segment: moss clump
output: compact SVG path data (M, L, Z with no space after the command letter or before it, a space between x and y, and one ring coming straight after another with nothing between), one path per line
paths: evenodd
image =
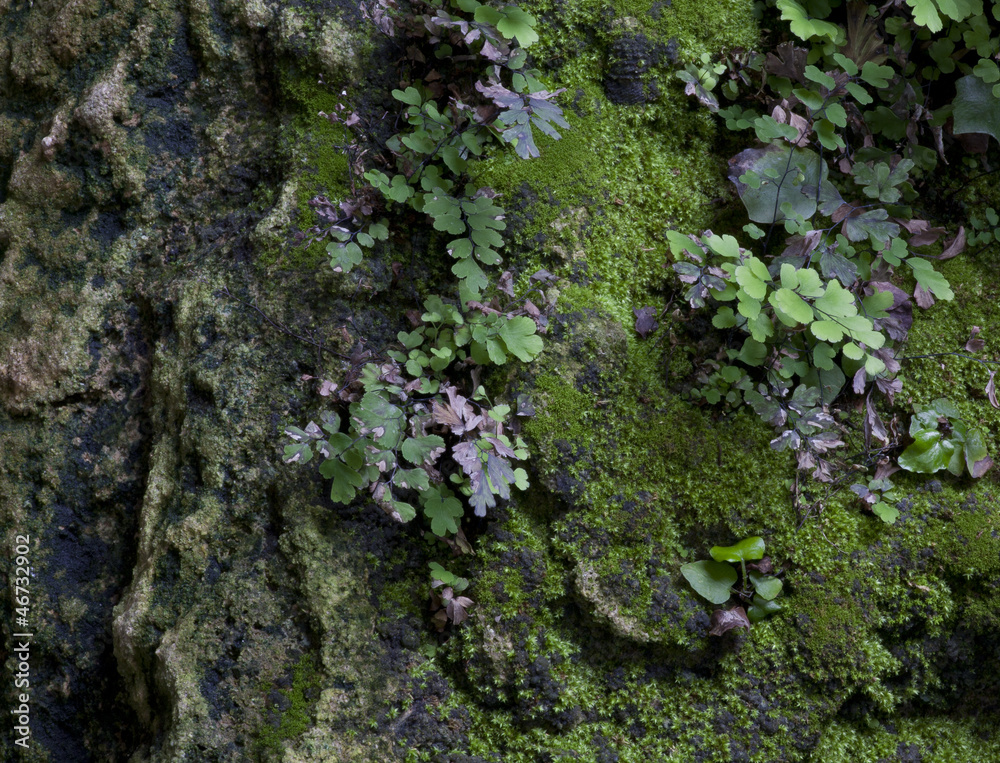
M286 686L274 686L260 685L261 696L267 696L272 708L272 717L258 729L257 743L266 751L276 753L280 751L284 742L302 736L313 724L313 708L318 700L323 683L314 657L304 653L293 667L290 681L285 681Z
M350 194L348 157L341 147L352 140L345 127L318 116L320 112L335 113L343 99L327 85L318 84L314 75L300 69L289 61L280 72L281 89L291 117L282 130L282 139L289 175L286 179L277 203L269 215L257 225L258 260L263 267L275 266L309 269L318 267L325 257L325 245L318 243L302 249L291 247L288 242L290 228L307 229L316 224L316 217L308 201L321 194L333 200L346 198Z

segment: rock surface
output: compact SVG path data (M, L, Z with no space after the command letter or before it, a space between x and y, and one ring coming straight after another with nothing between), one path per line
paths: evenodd
M725 213L725 156L716 153L714 125L670 77L675 62L757 41L751 2L524 2L540 21L535 60L563 95L571 128L530 163L502 154L479 164L476 180L503 192L509 216L508 266L524 274L543 266L558 277L546 353L507 384L531 393L538 414L524 428L532 448L533 488L471 529L473 615L445 641L435 633L427 609L427 560L437 558L418 532L365 505L332 506L318 474L281 463L282 431L323 407L302 375L342 377L356 343L385 346L428 285L436 255L422 234L347 278L329 272L319 247L293 247L292 234L314 223L309 198L345 199L352 180L342 129L317 115L341 104L376 117L391 106L401 45L380 35L356 4L331 0L0 1L0 526L7 549L30 534L31 584L31 761L505 761L958 761L998 759L1000 532L996 482L899 480L907 495L898 525L887 529L840 492L801 524L785 486L794 464L768 447L770 429L749 414L721 420L681 399L683 382L698 351L698 328L670 315L644 340L632 332L633 308L668 290L664 230L715 226ZM745 632L709 638L709 611L678 574L682 562L747 535L762 535L786 572L785 612ZM975 323L986 338L1000 333L995 251L943 264L959 298L918 317L909 346L913 354L947 350ZM985 374L972 363L916 366L906 378L915 400L964 395L963 408L995 436L1000 419L984 402ZM16 673L14 614L3 621L6 676ZM409 287L395 283L393 261L417 262ZM971 203L991 200L988 180L963 188ZM17 733L4 724L0 744L12 751Z

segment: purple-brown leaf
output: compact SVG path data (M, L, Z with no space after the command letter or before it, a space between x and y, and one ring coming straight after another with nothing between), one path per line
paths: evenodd
M876 378L876 387L886 396L891 406L894 402L894 396L902 390L902 382L898 379L890 379L883 377Z
M886 281L872 281L865 289L866 294L872 294L876 292L890 292L893 296L893 304L885 311L889 314L884 318L875 319L874 323L876 330L885 330L889 337L895 341L905 341L912 323L912 304L908 294L894 285Z
M658 310L654 307L648 306L640 309L634 308L633 312L636 318L635 329L644 340L650 332L654 331L659 327L655 317Z
M912 234L908 242L909 246L914 247L929 245L934 243L947 231L942 227L937 227L931 228L928 221L919 219L908 220L903 220L896 218L892 218L899 224Z
M923 309L927 309L933 305L935 301L933 296L930 291L926 290L922 286L918 284L915 289L914 294L914 298L918 306Z
M787 42L778 46L774 53L767 53L765 68L769 73L803 83L805 83L804 72L807 61L808 51L804 48L796 47L792 42Z
M995 379L996 371L991 371L989 380L985 390L987 397L991 405L995 408L1000 408L1000 404L997 399L995 385Z
M885 479L902 469L890 459L884 459L877 464L874 476L875 481Z
M946 247L938 259L943 260L949 259L956 256L964 250L966 243L966 238L964 226L960 226L956 237L946 245Z
M711 617L711 628L709 632L710 635L721 636L730 630L737 628L750 629L750 622L743 607L738 606L728 610L715 610Z
M985 345L985 341L977 336L981 331L980 327L976 326L972 326L970 337L965 346L965 351L976 353L981 351Z
M974 463L970 470L972 477L977 479L983 476L993 465L992 459L988 456L987 456L981 460Z
M855 374L852 383L852 388L855 394L863 394L866 385L867 377L865 366L861 366Z
M746 565L748 569L751 569L766 575L770 574L774 571L774 567L770 557L766 556L759 560L752 562L748 561Z
M864 429L866 448L870 449L872 437L887 445L889 439L888 434L882 421L871 402L867 400L866 405L866 414L864 424Z

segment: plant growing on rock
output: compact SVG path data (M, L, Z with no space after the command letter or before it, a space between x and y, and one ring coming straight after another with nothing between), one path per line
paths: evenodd
M320 196L311 201L321 224L309 231L314 238L332 238L327 248L333 270L346 274L363 262L364 251L392 239L391 219L397 214L424 217L435 232L448 236L441 247L454 261L451 270L458 282L458 301L434 294L424 302L424 312L410 311L411 329L397 333L399 344L374 360L366 353L355 353L342 386L322 380L320 392L334 401L336 410L322 412L319 422L286 429L285 461L306 463L319 454L321 474L331 481L331 501L347 503L364 493L396 521L409 522L422 512L432 533L460 553L472 552L460 525L468 505L477 517L529 484L526 470L514 464L529 456L515 417L530 414L530 404L491 403L480 380L481 369L518 360L529 363L543 350L544 313L529 299L509 307L500 305L501 294L513 298L512 275L505 271L491 291L485 268L500 265L505 221L493 190L469 182L469 165L495 148L509 144L520 158L538 157L535 129L555 139L567 124L553 99L562 91L547 92L528 63L526 48L537 39L534 18L513 4L494 7L472 0L416 0L408 14L390 14L391 0L365 12L384 34L406 36L406 72L391 97L399 104L398 133L380 142L377 129L344 107L324 117L353 129L374 152L348 146L353 171L368 183L338 204ZM463 621L470 600L455 594L462 589L451 585L437 597L439 624ZM359 158L372 156L366 167Z
M492 405L480 384L469 398L462 395L447 373L468 364L478 367L507 362L508 353L528 362L543 349L532 318L483 305L466 319L456 308L437 297L430 297L412 332L399 331L400 350L390 350L385 359L360 366L339 391L333 382L324 382L321 390L346 409L346 422L338 411L324 411L318 424L311 422L304 428L290 427L285 432L294 442L285 447L285 462L308 463L316 453L324 457L318 469L331 483L330 500L348 504L360 491L368 491L377 505L400 523L416 518L418 502L434 534L442 538L459 533L465 506L459 496L464 496L479 517L499 499L509 498L511 485L523 490L529 485L526 471L510 462L527 458L526 443L511 430L511 422L517 414L508 404Z
M822 482L833 479L828 453L844 443L830 407L842 392L877 392L891 405L901 386L896 349L907 337L914 310L954 297L949 284L932 263L958 255L966 243L963 229L937 253L929 250L946 232L915 213L915 179L925 178L945 155L941 136L947 116L954 113L954 134L992 134L987 114L1000 109L1000 88L992 56L998 44L969 3L943 7L931 3L887 4L879 9L855 2L834 11L833 5L776 0L782 19L790 23L791 38L766 55L740 52L718 64L705 61L678 74L689 92L718 114L732 131L752 130L760 144L730 159L730 177L750 219L744 241L706 231L698 237L668 232L675 270L691 308L714 307L713 325L730 338L717 357L702 364L693 396L708 403L747 404L780 431L771 446L794 450L800 467ZM933 102L926 83L950 72L962 74L952 103ZM870 393L866 395L865 436L889 443ZM949 17L952 28L939 40L941 13ZM718 108L717 84L734 105ZM922 66L926 54L939 68ZM965 39L964 51L953 43Z
M449 622L459 626L468 616L468 610L475 602L467 597L459 595L469 586L469 581L450 572L434 561L429 564L431 575L431 586L432 590L430 608L433 613L433 620L438 631L443 631Z
M562 91L548 92L528 65L526 48L537 39L534 18L513 4L497 8L472 0L420 0L396 27L408 37L407 57L410 68L407 77L391 95L403 107L398 117L404 128L386 140L375 165L362 173L369 184L360 198L340 204L344 214L311 232L335 238L327 247L333 269L346 273L362 262L363 250L388 236L385 219L373 222L379 208L406 207L430 218L434 229L451 237L443 247L455 261L451 270L458 279L461 303L479 299L490 284L484 269L503 262L498 250L503 247L504 213L491 189L468 183L468 165L494 146L511 145L521 158L539 157L534 130L559 140L558 128L568 128L560 107L551 100ZM366 125L358 115L326 115L359 131Z
M770 559L764 557L765 543L761 537L753 536L727 547L714 546L709 551L713 559L687 563L681 567L681 573L696 592L712 604L726 605L735 594L743 603L727 608L713 611L710 634L720 636L734 628L745 628L781 610L781 606L774 601L784 587L780 578L770 574L774 569ZM739 574L732 565L737 563L741 566Z
M944 398L938 398L928 405L914 405L914 414L910 421L909 434L913 441L899 457L898 463L904 470L920 473L933 473L945 469L958 477L965 471L974 478L982 477L992 466L993 462L987 452L983 433L978 429L968 425L953 402Z

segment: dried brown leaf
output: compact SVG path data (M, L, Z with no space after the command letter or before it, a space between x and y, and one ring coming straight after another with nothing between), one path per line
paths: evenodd
M956 237L950 242L946 246L943 252L938 258L940 260L945 260L956 256L964 250L966 243L966 238L964 226L960 226Z
M498 280L497 286L500 291L511 297L514 297L513 278L510 271L504 271L501 275Z
M658 327L658 323L656 320L657 309L651 306L647 306L642 308L634 308L633 312L636 318L635 329L644 340L650 332L655 331Z
M889 477L893 474L901 470L901 468L895 462L888 458L884 458L878 462L875 472L874 479L879 480L885 479Z
M943 227L931 227L928 221L920 219L905 220L896 218L892 220L904 228L912 235L907 243L911 246L923 246L935 243L946 231Z
M852 389L855 394L862 394L866 386L867 378L866 368L862 365L854 375L852 382Z
M721 636L730 630L737 628L750 629L750 622L743 607L738 606L728 610L715 610L711 617L711 628L709 632L710 635Z
M472 600L463 596L459 596L447 602L446 607L446 612L449 619L456 625L467 619L467 608L473 604Z
M884 424L870 400L866 400L866 414L864 422L864 427L865 443L866 449L871 449L871 444L873 437L884 445L889 443L889 438Z
M875 319L874 323L877 330L885 330L889 337L895 341L905 341L912 323L912 305L909 295L888 281L872 281L865 289L866 296L877 292L890 292L893 296L893 305L885 311L889 314L884 318Z
M788 238L786 248L782 254L783 257L798 258L805 258L820 245L823 232L822 230L810 230L804 236L796 235Z
M886 364L886 372L891 375L896 374L900 369L900 364L895 358L893 349L882 347L872 353Z
M970 473L973 478L981 478L993 465L993 461L988 455L982 459L974 463L970 468Z
M769 73L796 81L805 84L804 72L807 61L808 51L804 48L797 47L790 41L777 46L775 52L767 54L765 68Z
M973 154L983 154L987 153L989 146L989 135L982 133L964 133L953 136L967 152Z
M834 472L833 465L825 459L817 459L817 464L816 469L812 472L811 477L818 482L829 483L834 482Z
M831 219L834 224L838 223L850 217L859 215L865 210L848 203L844 203L831 215Z
M964 346L964 348L967 352L976 353L981 352L985 345L985 341L977 335L981 332L981 328L977 326L972 326L970 337Z
M918 284L915 289L914 294L914 298L918 306L923 309L927 309L935 304L935 300L931 292L925 289Z
M996 371L991 371L989 380L986 386L985 391L990 404L995 408L1000 408L1000 404L997 399L995 385L995 379Z
M898 379L890 379L883 377L876 378L876 385L880 392L886 395L888 401L891 406L894 402L894 398L902 389L902 382Z

